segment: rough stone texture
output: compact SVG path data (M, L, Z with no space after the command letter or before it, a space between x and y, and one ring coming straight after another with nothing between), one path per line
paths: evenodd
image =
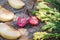
M9 22L5 22L8 24L14 26L14 28L18 29L18 27L16 21L19 15L20 16L28 17L27 14L24 14L25 9L28 9L26 8L31 9L32 7L32 2L30 3L31 0L23 0L26 4L27 5L23 8L19 10L14 9L8 4L7 0L0 0L0 5L1 5L5 8L15 13L15 17L13 21ZM33 37L33 33L39 31L41 31L41 27L45 24L40 22L38 25L39 26L32 26L29 24L27 24L25 29L27 29L29 33L28 38L30 39L28 40L33 40L32 37ZM3 37L0 37L0 40L6 40L8 39L4 39ZM17 40L19 40L18 38Z

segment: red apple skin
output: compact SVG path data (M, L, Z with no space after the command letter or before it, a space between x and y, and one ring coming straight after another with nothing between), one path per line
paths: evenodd
M19 17L17 21L18 26L21 27L25 27L27 23L27 19L23 17Z
M37 17L36 16L33 16L29 17L29 18L28 22L32 25L34 25L32 26L38 25L39 21Z

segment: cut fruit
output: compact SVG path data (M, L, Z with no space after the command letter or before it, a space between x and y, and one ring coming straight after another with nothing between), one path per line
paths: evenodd
M11 6L12 7L16 9L20 9L25 6L25 3L23 1L19 0L8 0L8 2Z
M3 22L12 20L14 17L14 13L13 13L6 9L2 7L0 9L0 21L4 21Z
M8 39L16 39L21 36L20 32L19 31L15 29L10 26L8 26L8 25L4 23L0 23L0 35L5 38Z

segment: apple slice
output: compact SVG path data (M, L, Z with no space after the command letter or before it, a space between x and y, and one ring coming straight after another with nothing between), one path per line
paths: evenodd
M8 0L8 2L10 5L12 7L16 9L20 9L20 8L24 7L25 3L23 1L19 0Z
M8 25L4 23L0 23L0 35L5 38L8 39L16 39L21 36L20 32L19 31L15 29L10 26L8 26Z
M14 13L13 13L6 9L0 6L0 21L4 21L3 22L12 20L14 17Z

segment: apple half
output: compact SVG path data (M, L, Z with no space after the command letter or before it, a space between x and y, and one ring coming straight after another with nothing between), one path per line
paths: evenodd
M9 10L6 9L0 6L0 21L4 21L3 22L12 20L14 17L14 13L9 11Z
M8 2L10 5L12 7L16 9L20 9L24 7L25 5L25 3L23 1L19 0L8 0Z
M8 25L4 23L0 23L0 35L5 38L8 39L16 39L20 37L21 35L19 31Z

